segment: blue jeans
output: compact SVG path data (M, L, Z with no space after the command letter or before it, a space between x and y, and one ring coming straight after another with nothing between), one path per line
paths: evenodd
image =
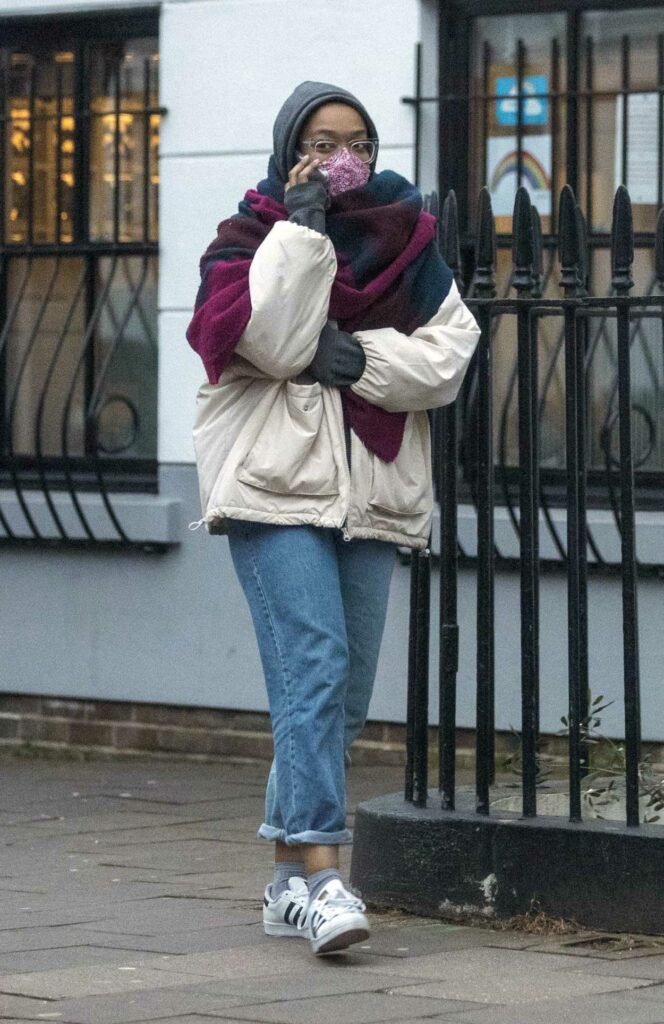
M352 841L345 823L345 754L365 724L385 621L391 575L395 561L395 546L375 540L343 540L341 531L304 526L279 526L230 520L228 532L233 563L251 611L266 682L275 752L266 792L265 819L257 835L289 844L340 844Z

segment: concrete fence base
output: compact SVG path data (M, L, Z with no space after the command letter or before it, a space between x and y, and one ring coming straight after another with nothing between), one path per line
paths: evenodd
M552 917L567 919L587 928L664 935L664 860L661 854L662 826L648 825L630 829L618 822L596 821L571 824L563 818L543 817L523 819L513 812L503 811L490 818L474 813L471 793L461 794L456 811L441 811L438 792L431 791L428 809L418 809L405 802L400 794L387 795L361 804L357 809L350 881L370 904L450 919L508 919L537 909Z

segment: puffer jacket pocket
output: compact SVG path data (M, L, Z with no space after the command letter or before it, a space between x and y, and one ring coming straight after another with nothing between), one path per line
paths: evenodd
M303 384L286 381L280 389L255 443L246 456L238 471L237 478L241 483L261 490L283 495L320 496L339 494L339 483L335 460L331 458L332 442L324 412L321 384Z
M431 501L430 469L426 461L430 456L430 445L426 415L409 413L407 419L403 442L397 458L391 463L385 463L376 456L372 456L371 471L371 481L368 498L369 512L382 518L420 516L430 511Z

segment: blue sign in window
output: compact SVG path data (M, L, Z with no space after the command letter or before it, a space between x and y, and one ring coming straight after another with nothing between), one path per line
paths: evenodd
M540 125L547 125L549 116L549 101L546 95L548 88L548 77L544 75L527 75L523 77L522 88L525 97L522 101L522 122L523 126ZM496 120L499 125L510 126L517 126L517 97L518 85L516 76L506 76L496 78L496 94L500 97L496 102Z

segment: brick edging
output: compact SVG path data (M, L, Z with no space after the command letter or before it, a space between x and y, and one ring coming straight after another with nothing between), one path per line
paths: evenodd
M117 701L68 698L0 692L0 750L38 750L104 754L108 756L150 754L157 756L203 758L211 760L230 757L271 760L273 751L269 715L261 712ZM405 763L405 724L371 721L353 748L353 764L397 765ZM460 728L457 732L457 762L460 767L473 767L475 738L472 730ZM563 764L566 758L566 740L561 737L547 737L553 761ZM496 750L503 755L514 749L515 736L505 731L496 735ZM657 762L664 760L664 744L643 744L652 747ZM430 749L435 755L437 732L430 728Z

